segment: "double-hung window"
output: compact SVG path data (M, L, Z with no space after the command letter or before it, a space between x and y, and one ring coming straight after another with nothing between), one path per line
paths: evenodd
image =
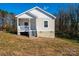
M48 27L48 21L44 21L44 27Z

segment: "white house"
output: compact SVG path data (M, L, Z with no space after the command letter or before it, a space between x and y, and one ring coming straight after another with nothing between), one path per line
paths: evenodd
M25 34L31 37L33 36L36 37L45 37L54 38L55 36L55 21L56 17L53 15L49 13L38 7L35 7L31 9L20 14L16 15L17 21L17 33L18 35L23 34Z

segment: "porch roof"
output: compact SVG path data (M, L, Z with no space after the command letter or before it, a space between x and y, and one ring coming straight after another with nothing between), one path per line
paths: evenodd
M26 14L24 14L18 17L19 18L34 18Z

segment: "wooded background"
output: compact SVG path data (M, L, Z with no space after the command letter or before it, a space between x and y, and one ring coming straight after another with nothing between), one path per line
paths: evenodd
M15 14L11 13L7 12L9 11L1 10L0 8L0 29L1 31L5 31L13 33L16 33L16 21Z
M57 17L56 20L55 26L56 24L55 28L56 32L56 36L70 38L74 38L79 39L79 5L77 6L70 5L66 10L63 8L60 9L59 12L56 17Z

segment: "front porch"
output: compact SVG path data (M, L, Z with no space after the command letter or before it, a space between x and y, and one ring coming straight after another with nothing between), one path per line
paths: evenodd
M35 19L31 18L17 18L17 33L18 35L22 35L22 34L27 36L27 33L29 37L36 37L37 36L36 25Z
M29 26L21 25L19 26L18 27L18 31L21 32L29 32Z
M17 34L20 35L23 33L28 33L28 36L31 36L31 29L30 20L32 19L28 18L17 18Z

